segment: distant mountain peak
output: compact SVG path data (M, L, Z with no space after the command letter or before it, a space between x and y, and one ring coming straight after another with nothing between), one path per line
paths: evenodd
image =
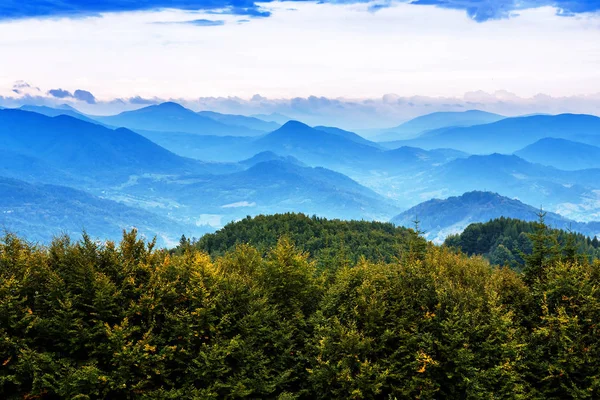
M149 109L153 109L162 111L167 112L173 112L180 113L185 112L194 113L193 111L188 109L182 105L178 103L174 102L165 102L152 106L146 107Z
M427 205L437 203L459 203L465 205L482 204L486 204L491 202L495 203L499 203L504 201L515 202L515 204L523 204L518 200L501 195L496 192L483 190L474 190L466 192L461 195L453 196L443 199L435 198L421 203L412 209L422 208Z
M327 132L319 131L303 123L298 121L293 120L287 122L279 128L272 132L265 137L276 137L280 139L285 138L302 138L310 136L320 135L327 136L331 136Z
M277 161L290 163L299 166L306 166L296 158L292 156L281 156L272 151L262 151L247 159L239 162L240 164L252 166L256 165L260 163L268 162L273 161Z
M265 159L269 158L271 159L275 159L279 157L275 152L267 150L268 151L263 151L255 155L250 159L258 158Z
M395 217L390 221L398 225L411 227L415 216L419 218L421 228L425 230L429 239L441 243L448 235L462 232L469 224L479 222L486 222L494 218L505 217L520 219L526 221L533 221L537 219L538 208L526 204L517 199L503 196L495 192L487 191L470 191L461 195L449 197L445 199L433 199L419 204ZM572 221L557 214L549 212L547 216L547 223L552 226L561 227Z
M185 107L178 103L170 101L166 102L164 102L156 105L155 107L159 108L168 109L186 109Z
M475 109L462 111L441 111L423 115L417 117L405 122L398 126L383 130L378 137L378 141L392 141L413 138L431 131L453 127L464 127L492 123L506 118L501 115Z
M496 192L491 191L473 190L465 193L459 196L455 196L450 198L450 199L454 198L459 199L475 201L503 200L509 200L518 201L501 195Z
M579 114L561 114L559 115L537 115L506 118L493 122L477 125L448 127L426 131L417 137L403 142L403 143L425 148L440 147L448 147L475 154L488 154L492 151L504 153L513 153L530 144L545 137L552 137L594 143L598 142L600 127L600 118L592 115ZM401 143L394 143L395 147Z
M576 141L561 138L545 137L515 152L515 154L530 162L554 167L560 169L570 171L596 168L600 168L600 147Z
M481 110L477 109L472 109L468 110L462 111L462 113L479 114L491 115L495 115L497 116L500 114L497 114Z
M307 129L312 129L311 127L299 121L295 120L291 120L282 125L283 126L279 129L281 130L288 129L300 129L298 128L304 129L309 128Z
M97 120L111 126L121 126L136 130L167 132L190 133L207 135L230 136L256 136L261 134L261 132L241 126L233 125L228 125L203 115L197 113L175 102L164 102L164 103L153 105L130 111L123 112L117 115L100 117L96 117Z
M3 147L14 152L39 159L57 168L86 174L109 173L114 175L131 173L132 171L165 170L186 171L197 167L198 162L177 156L138 134L124 128L112 129L68 115L49 116L38 113L19 110L1 110L0 115L0 141L4 143ZM20 135L14 135L14 127L18 127ZM85 171L80 170L84 165L88 167Z

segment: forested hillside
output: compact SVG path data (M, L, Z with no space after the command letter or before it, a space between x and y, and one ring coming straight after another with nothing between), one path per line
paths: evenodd
M124 234L121 243L97 243L86 237L76 243L63 236L47 247L35 247L10 234L0 239L0 397L9 399L38 398L220 399L225 398L338 399L473 399L492 398L533 399L597 398L600 387L600 355L598 318L600 314L600 263L578 255L570 242L556 248L550 241L546 225L537 225L530 236L533 251L525 259L524 273L492 266L481 257L469 257L446 246L438 247L424 242L416 232L383 224L323 220L299 215L284 215L243 220L194 243L183 238L176 251L160 250L136 237L136 231ZM320 257L329 257L332 250L344 263L323 263ZM379 246L389 258L381 258L370 248ZM350 251L338 252L342 243Z
M525 264L526 256L532 253L533 247L531 236L535 234L541 225L539 221L528 222L516 219L502 217L483 223L475 223L470 225L460 234L450 236L446 239L445 244L459 249L469 255L483 255L496 265L506 265L520 270ZM566 230L546 228L543 232L550 247L552 255L557 257L565 252L565 247L570 247L569 251L578 253L581 257L589 260L600 257L600 242L596 237L590 238L578 233L570 232Z
M411 230L388 223L361 221L330 220L314 216L310 217L303 214L288 213L272 215L260 215L253 218L248 217L240 221L229 224L215 233L205 235L192 245L211 255L222 255L242 244L249 244L264 254L275 245L283 235L296 244L297 248L308 253L311 258L321 263L337 261L357 262L361 256L371 261L383 261L390 262L396 259L413 238Z
M418 216L422 230L426 232L425 236L436 243L442 243L450 235L460 233L468 226L474 223L485 222L502 217L513 218L522 221L537 221L540 209L523 203L515 198L509 198L492 192L472 191L459 196L455 196L444 199L432 199L419 204L392 218L391 222L399 226L411 227ZM600 224L596 222L585 223L572 220L556 213L548 212L544 215L546 224L557 229L570 229L575 232L593 237L600 232ZM478 249L477 253L484 252L488 249Z

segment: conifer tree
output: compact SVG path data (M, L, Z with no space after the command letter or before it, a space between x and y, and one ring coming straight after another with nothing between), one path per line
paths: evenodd
M522 256L525 261L525 278L528 283L532 283L535 279L543 277L545 267L553 262L557 261L558 251L558 243L555 237L551 234L545 221L546 213L541 207L538 213L538 220L535 224L535 231L528 236L532 243L532 250L531 254L525 254Z
M577 245L575 235L571 230L570 225L567 231L568 233L566 237L565 243L562 250L563 256L563 260L568 263L573 263L579 261L581 257L578 253Z
M427 249L427 241L422 237L426 232L420 228L420 221L416 215L414 222L414 227L410 234L407 244L407 251L406 258L410 261L423 260Z

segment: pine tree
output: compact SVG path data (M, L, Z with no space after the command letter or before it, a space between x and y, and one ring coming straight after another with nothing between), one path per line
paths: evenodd
M551 234L549 229L545 221L546 213L541 207L538 215L538 220L535 224L535 231L528 236L532 243L532 250L531 254L523 254L522 256L525 261L525 279L528 283L532 283L538 278L543 277L545 267L558 260L558 243L555 236Z
M414 227L411 233L407 243L407 249L406 258L410 261L423 260L427 249L427 241L423 237L425 231L421 230L420 225L420 220L416 216L414 222Z
M570 226L568 227L565 243L562 250L563 255L563 259L565 262L572 263L579 261L581 257L578 253L578 251L575 234L572 231Z

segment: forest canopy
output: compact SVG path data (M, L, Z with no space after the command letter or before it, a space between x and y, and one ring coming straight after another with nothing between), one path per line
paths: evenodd
M397 227L393 224L373 221L347 221L306 215L299 213L284 213L286 214L264 215L245 218L239 221L230 223L215 233L202 236L195 244L197 248L212 255L221 255L233 249L239 244L250 244L264 254L268 250L272 248L283 235L292 241L298 249L308 252L310 257L322 262L331 257L344 257L355 263L361 256L373 261L391 261L397 257L410 237L410 230L403 227Z
M75 242L60 236L47 247L33 245L8 234L0 242L0 398L34 398L224 399L243 398L316 399L343 398L365 399L386 398L454 399L505 398L540 399L597 398L600 388L600 326L600 262L569 253L566 243L556 254L539 226L531 233L532 253L524 258L524 272L493 266L481 256L468 256L449 247L427 243L414 231L375 224L322 221L302 216L274 217L268 224L287 219L291 223L257 241L265 232L244 221L240 226L252 233L239 242L218 234L195 243L184 239L176 251L166 251L140 239L134 231L125 233L120 243L94 241L86 236ZM382 254L338 251L341 237L382 244ZM295 218L311 226L318 243L312 249L300 235L307 228L293 229ZM333 259L324 263L318 259L322 254Z
M509 266L516 269L522 269L525 264L526 255L531 254L533 245L531 236L539 226L539 222L528 222L516 219L502 217L483 223L475 223L468 226L462 233L449 236L444 243L448 246L458 248L468 255L484 255L492 264ZM590 261L600 257L600 243L597 237L590 238L578 233L545 227L546 235L558 252L568 247L570 251L576 253Z

